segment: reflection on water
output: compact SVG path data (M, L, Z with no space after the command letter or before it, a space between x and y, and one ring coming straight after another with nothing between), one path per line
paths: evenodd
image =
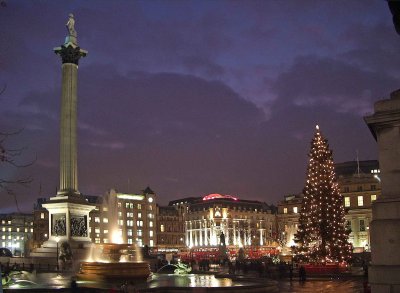
M155 274L148 284L148 288L163 287L224 287L243 286L250 285L250 283L233 281L229 278L217 278L213 275L203 275L191 274L185 275L163 274Z
M241 286L248 286L257 284L257 282L239 281L228 278L217 278L213 275L203 275L191 274L185 275L163 274L154 274L148 282L134 284L137 288L174 287L185 287L189 288L198 287L207 287L211 288L226 287L235 287L239 290ZM295 293L356 293L363 292L363 279L346 280L326 279L324 280L308 280L304 283L299 283L296 279L292 282L287 280L271 281L269 282L276 290L278 286L278 291L273 290L270 292ZM72 275L68 274L57 275L56 273L46 273L34 274L24 273L11 285L7 288L19 289L38 288L48 288L57 289L70 287L71 279ZM120 288L121 283L104 282L94 281L77 281L79 287L106 288Z
M288 281L282 281L278 283L279 288L279 292L290 293L327 293L355 293L364 292L363 287L363 282L361 279L353 280L342 280L332 279L330 280L312 280L301 283L297 281L290 282Z

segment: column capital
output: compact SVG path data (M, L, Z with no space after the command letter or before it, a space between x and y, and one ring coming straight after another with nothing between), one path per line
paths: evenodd
M57 47L53 49L55 53L61 57L63 65L65 63L72 63L78 65L80 57L86 57L88 53L88 51L82 49L78 46L75 45L71 43L67 43L59 47Z
M382 129L396 127L394 126L400 127L400 90L395 90L397 91L392 92L389 99L381 100L376 102L374 106L375 113L371 115L364 117L364 119L375 139L377 139L379 133Z

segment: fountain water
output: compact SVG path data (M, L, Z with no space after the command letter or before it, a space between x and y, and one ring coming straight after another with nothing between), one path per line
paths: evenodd
M78 278L83 279L106 279L127 278L146 279L150 274L150 268L148 263L143 261L140 247L136 244L132 245L124 243L122 233L118 225L118 204L115 192L110 192L105 196L101 211L107 212L109 236L108 243L100 244L92 244L87 261L81 263Z

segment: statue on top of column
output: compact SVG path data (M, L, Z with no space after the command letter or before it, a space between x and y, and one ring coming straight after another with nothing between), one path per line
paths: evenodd
M74 17L72 13L69 14L69 19L67 23L66 24L67 29L70 36L72 36L76 38L77 37L77 33L74 27L75 23Z

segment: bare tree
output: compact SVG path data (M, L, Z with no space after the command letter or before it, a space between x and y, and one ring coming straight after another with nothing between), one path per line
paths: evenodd
M37 160L35 159L27 163L19 163L18 159L22 154L26 148L12 148L7 146L7 140L12 137L21 133L22 129L14 132L0 132L0 168L5 168L3 167L9 166L17 168L25 168L30 166ZM16 195L14 191L14 186L22 186L27 187L32 181L32 177L28 176L23 178L12 179L0 178L0 191L4 191L8 194L13 196L16 206L18 212L20 212ZM6 86L0 89L0 95L4 93Z

